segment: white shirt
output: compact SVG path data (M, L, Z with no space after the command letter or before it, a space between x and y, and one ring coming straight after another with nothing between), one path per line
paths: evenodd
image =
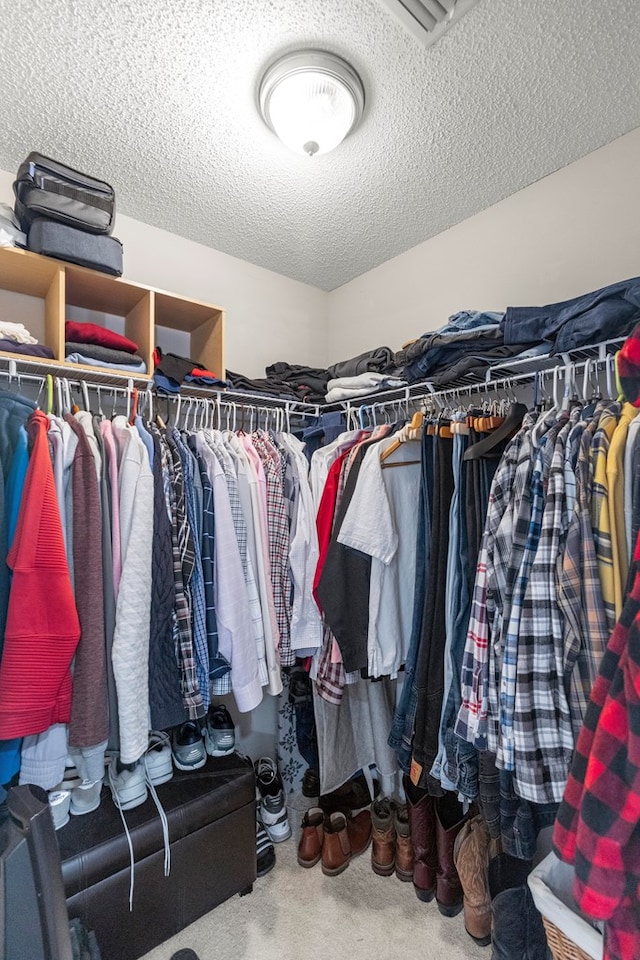
M372 556L369 603L368 666L370 676L377 677L385 675L395 678L406 659L411 635L416 559L416 526L421 472L420 463L420 447L417 441L404 441L388 462L409 464L404 466L384 468L380 458L383 451L395 441L391 436L372 447L366 454L360 469L355 490L338 535L337 541Z
M319 556L319 550L315 517L315 507L310 486L308 462L303 452L304 444L291 434L280 434L280 441L292 455L292 462L299 479L299 495L295 528L291 532L289 554L290 573L293 585L293 598L291 622L291 648L300 654L311 654L322 645L323 633L322 619L312 594L314 576Z

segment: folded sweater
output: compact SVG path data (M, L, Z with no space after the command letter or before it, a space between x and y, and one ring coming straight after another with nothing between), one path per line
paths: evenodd
M91 323L82 323L68 320L65 324L65 339L70 342L98 345L117 350L121 350L130 353L137 353L138 345L133 341L126 337L116 333L107 328Z

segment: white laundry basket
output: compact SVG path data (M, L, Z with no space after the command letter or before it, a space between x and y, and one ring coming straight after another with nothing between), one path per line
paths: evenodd
M528 882L535 904L542 916L549 947L555 960L602 960L603 952L603 938L601 933L581 914L572 894L574 871L572 867L559 860L554 853L550 853L529 875Z

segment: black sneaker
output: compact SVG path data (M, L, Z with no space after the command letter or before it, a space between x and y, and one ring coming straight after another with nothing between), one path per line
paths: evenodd
M206 764L207 755L200 727L196 721L187 721L178 727L174 728L172 735L172 753L175 766L180 770L184 771L197 770Z
M233 752L235 748L235 730L233 721L226 707L222 704L212 705L208 709L204 733L206 751L211 756L218 757L227 755Z
M257 876L261 877L267 874L274 867L276 860L274 845L270 840L263 826L258 821L256 824L256 845L257 867Z
M288 818L283 783L274 760L265 756L255 763L256 783L259 796L258 811L258 817L267 832L269 839L275 843L287 840L291 835L291 829Z

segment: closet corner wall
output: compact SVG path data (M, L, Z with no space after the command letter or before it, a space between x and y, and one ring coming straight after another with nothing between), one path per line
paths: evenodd
M65 326L67 307L74 307L89 311L92 321L104 326L105 315L123 318L125 335L137 343L148 370L153 372L153 352L155 344L161 341L163 328L189 335L189 357L225 379L224 352L224 312L222 308L193 299L173 294L82 267L59 261L15 248L0 248L0 290L28 296L44 302L44 326L41 340L54 351L53 365L66 367L78 373L99 372L103 368L65 362ZM23 355L0 352L0 356L12 357L18 361L26 360ZM152 378L150 373L136 375L134 379L144 381Z

